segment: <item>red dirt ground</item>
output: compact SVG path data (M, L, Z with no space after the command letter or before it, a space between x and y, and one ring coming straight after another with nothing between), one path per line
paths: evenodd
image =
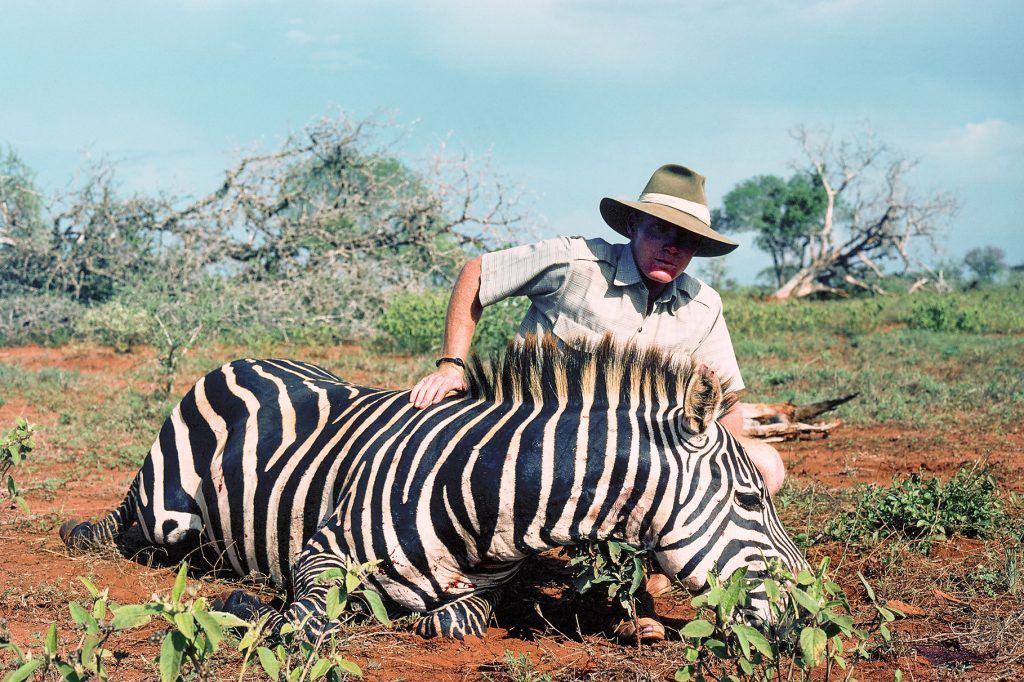
M528 654L537 668L559 679L671 679L682 655L678 641L638 649L609 642L600 631L609 617L603 603L559 601L561 560L546 556L523 571L545 587L524 587L496 613L497 626L491 627L484 639L464 642L422 641L407 631L367 627L353 629L347 650L371 680L511 680L504 662L505 652ZM88 576L97 586L109 588L111 600L123 602L147 601L152 593L170 589L175 571L147 567L121 557L69 557L55 531L63 520L101 515L117 505L136 470L113 470L67 483L48 500L36 485L61 470L61 464L45 462L46 439L40 438L36 461L19 468L18 479L34 515L27 517L11 504L0 510L0 637L36 650L49 623L58 622L63 645L78 643L66 606L69 600L87 601L87 593L76 576ZM1024 428L998 436L984 433L934 434L888 427L877 429L841 427L830 438L780 444L790 477L803 483L818 482L829 488L842 488L864 482L888 483L893 475L919 470L949 476L960 464L985 456L995 466L1001 480L1016 490L1024 489ZM854 674L861 680L891 680L894 667L902 668L905 679L1024 679L1024 667L1015 662L985 663L995 655L959 652L943 635L958 623L958 613L971 606L926 584L905 595L881 595L910 602L913 613L896 628L902 643L887 661L859 663ZM138 355L122 355L92 347L34 348L0 349L0 362L30 369L60 367L116 383L148 359ZM112 666L114 680L153 679L160 631L155 625L112 638L108 648L133 654ZM0 426L8 426L18 414L45 428L59 416L36 408L13 395L1 395ZM686 597L678 594L658 599L658 608L668 626L681 627L692 613ZM981 544L966 542L941 548L928 560L977 561ZM200 593L213 597L224 589L223 582L191 580ZM10 664L11 654L0 652L0 675ZM225 667L222 678L233 679L238 674ZM856 584L840 580L848 592ZM858 563L869 567L870 556Z

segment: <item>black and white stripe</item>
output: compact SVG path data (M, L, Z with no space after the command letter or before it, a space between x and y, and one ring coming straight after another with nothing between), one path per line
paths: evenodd
M239 575L258 574L289 589L295 599L283 616L317 631L329 625L323 622L325 588L315 576L348 560L380 562L370 581L394 609L423 613L418 631L427 636L481 634L486 628L496 589L512 577L524 557L551 548L607 538L652 548L663 571L697 586L713 567L725 575L742 566L757 575L773 557L794 568L805 563L777 519L760 475L734 439L715 421L723 396L711 371L675 364L655 351L617 348L608 339L598 346L566 347L551 341L516 345L489 367L475 360L468 393L420 411L411 406L407 392L356 387L311 364L283 360L239 360L203 377L173 411L120 508L102 521L61 530L70 547L81 547L120 533L135 520L155 546L199 547Z

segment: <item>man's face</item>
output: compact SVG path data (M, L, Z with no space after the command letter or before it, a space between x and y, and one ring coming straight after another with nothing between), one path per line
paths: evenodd
M667 284L677 278L689 264L700 245L701 237L647 214L638 214L630 226L631 249L638 268L645 278L656 283Z

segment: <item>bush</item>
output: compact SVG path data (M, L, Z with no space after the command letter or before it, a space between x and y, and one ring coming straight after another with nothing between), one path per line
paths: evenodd
M396 350L415 354L438 353L442 343L448 296L441 289L421 293L397 294L391 301L379 322L379 327Z
M394 296L378 323L378 327L385 336L386 342L396 350L416 354L439 353L442 344L449 292L445 290L431 290L426 292L402 294ZM485 308L475 332L472 349L484 355L500 353L515 333L529 306L528 299L518 297L504 300Z
M126 305L119 301L112 301L102 305L89 308L77 323L75 332L88 339L113 348L117 353L129 353L133 347L151 340L154 330L154 321L151 315L144 310Z
M982 330L982 313L978 308L964 305L955 297L946 295L923 295L913 301L910 313L905 320L909 328L936 331L955 331L976 332Z
M84 313L86 308L68 297L56 294L43 293L13 295L3 298L0 308L0 345L10 347L31 344L38 344L54 346L64 343L71 339L78 320Z
M995 535L1005 520L1006 515L996 482L986 467L962 466L948 482L943 484L937 479L914 474L904 480L895 480L886 488L870 484L856 503L854 511L831 520L825 530L825 535L834 539L874 543L895 534L913 542L923 551L928 552L932 542L956 535L974 538L988 538Z

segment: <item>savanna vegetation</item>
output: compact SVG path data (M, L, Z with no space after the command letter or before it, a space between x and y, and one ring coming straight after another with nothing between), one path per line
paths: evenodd
M754 586L742 575L713 580L714 590L694 600L678 591L657 601L671 633L668 641L639 651L604 639L609 600L628 601L644 558L625 546L585 564L544 556L527 566L486 641L468 645L419 641L402 621L388 623L358 586L363 565L336 577L335 606L364 605L329 642L262 641L258 629L217 615L209 603L228 586L215 578L170 567L152 570L114 553L68 557L55 535L66 517L97 515L117 504L165 416L196 377L236 356L289 356L314 361L355 382L404 388L430 369L440 342L447 287L467 255L522 239L523 218L496 175L461 158L415 169L399 160L389 131L345 120L319 122L289 139L278 151L244 159L225 173L224 183L203 197L121 196L111 167L92 168L81 185L59 196L44 195L13 150L0 157L0 480L6 490L0 532L0 667L5 679L347 679L615 680L620 679L919 679L1024 675L1023 490L1024 282L996 247L974 250L963 262L914 267L896 255L899 271L832 268L802 277L810 296L766 300L823 253L824 201L811 171L785 179L754 179L721 208L736 229L757 229L766 249L778 248L764 287L734 287L719 268L729 326L752 401L808 401L856 391L860 396L837 411L844 424L827 439L780 444L790 475L775 504L815 570L777 576L769 587L797 597L775 601L781 626L764 634L732 618ZM523 314L523 301L510 301L488 309L474 343L482 353L499 351ZM839 195L832 203L835 225L853 215ZM741 223L758 209L756 226Z

